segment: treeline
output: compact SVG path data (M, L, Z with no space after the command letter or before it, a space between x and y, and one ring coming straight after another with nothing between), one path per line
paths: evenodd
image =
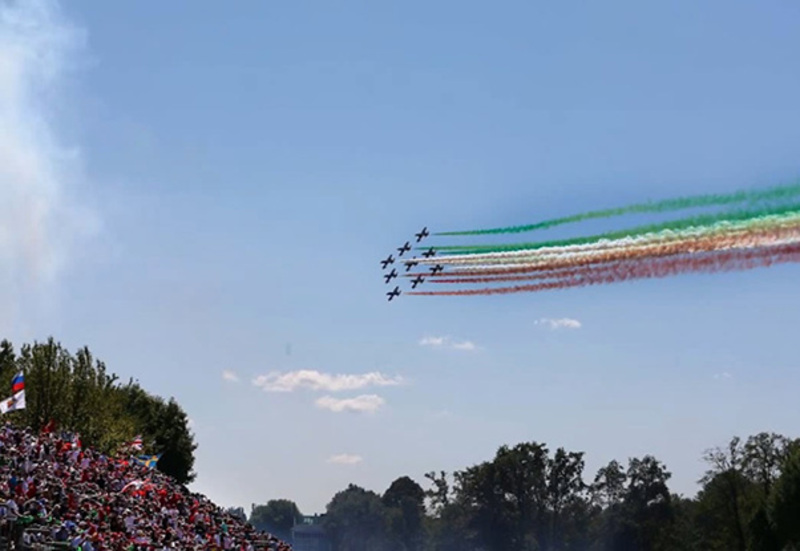
M336 551L785 551L800 549L800 441L769 433L760 433L744 440L735 437L726 447L709 450L704 457L708 467L697 496L691 499L671 493L668 484L671 474L663 463L651 456L629 459L625 465L613 460L587 481L584 472L584 453L557 449L552 454L546 445L533 442L500 447L493 459L451 474L443 472L425 474L427 490L407 476L396 479L382 495L353 485L334 495L322 520ZM292 520L285 520L287 514L301 515L292 501L276 500L252 510L250 522L267 529L290 529Z
M0 390L0 400L11 396L11 378L20 371L24 372L26 409L5 414L8 421L39 431L54 422L56 429L78 434L82 445L93 447L107 453L114 453L123 445L139 435L143 437L144 454L162 454L157 466L159 470L174 477L184 485L194 480L194 452L197 446L189 429L187 415L174 399L167 400L149 393L132 380L125 384L120 383L117 376L108 372L104 363L94 358L88 348L82 348L73 354L52 338L43 343L24 344L16 353L10 341L4 340L0 343L0 389L7 383L7 391Z

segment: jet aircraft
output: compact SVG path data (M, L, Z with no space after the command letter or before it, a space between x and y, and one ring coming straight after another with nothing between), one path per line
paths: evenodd
M386 259L381 261L382 267L382 269L386 269L386 268L388 264L392 264L394 263L394 259L392 255L390 254Z
M412 281L412 289L416 288L417 285L420 284L424 281L424 278L420 275L419 275L414 279Z
M406 261L406 272L410 271L411 267L414 266L418 265L418 262L413 260L409 261ZM414 259L416 258L415 256Z
M404 252L412 250L409 242L407 241L403 246L398 248L399 254L398 256L402 256Z
M385 274L384 277L386 281L384 281L388 284L392 278L394 278L398 277L398 274L396 270L392 268L392 270L389 274Z
M428 258L435 255L436 254L434 249L431 247L429 250L421 254L425 257Z
M385 293L389 296L388 301L390 301L395 297L400 295L401 293L399 286L396 286L393 291Z
M415 241L420 242L423 238L428 236L429 232L427 231L427 227L424 227L419 233L415 234L417 239Z
M437 265L431 268L430 269L432 273L432 275L434 275L438 272L442 271L444 267L438 264Z

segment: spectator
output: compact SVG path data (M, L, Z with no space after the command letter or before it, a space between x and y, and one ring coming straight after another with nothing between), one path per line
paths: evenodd
M71 435L46 431L37 436L28 429L18 429L7 423L0 430L0 524L26 528L23 534L15 533L10 536L28 546L49 541L84 551L158 551L176 549L192 550L273 551L291 551L290 546L271 535L257 532L252 526L229 514L202 495L193 493L167 476L122 454L113 457L80 447L79 440Z

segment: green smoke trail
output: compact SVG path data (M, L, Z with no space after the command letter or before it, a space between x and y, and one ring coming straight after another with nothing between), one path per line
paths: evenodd
M636 227L628 230L620 230L598 234L592 236L567 239L523 243L492 245L457 245L434 247L438 252L450 252L454 254L474 254L504 252L539 249L545 247L554 247L590 244L605 239L609 240L635 236L667 230L675 231L701 227L720 222L732 222L749 220L756 222L760 219L770 216L778 216L790 214L800 214L800 202L779 207L768 207L689 217L667 222Z
M516 270L522 267L539 269L543 266L559 264L568 265L585 260L618 255L622 252L633 255L644 250L667 250L683 244L692 244L700 246L709 240L717 241L734 239L743 240L754 239L765 232L769 232L773 235L785 235L787 231L793 236L800 228L800 214L796 213L782 216L766 216L742 222L725 222L679 231L667 231L585 245L525 251L459 255L447 255L439 257L436 262L458 269L449 275L486 270L488 266L503 266L502 270L508 270L510 265L516 266L511 270Z
M702 226L694 226L681 230L665 230L617 239L603 240L585 244L551 247L543 247L538 249L506 252L492 252L480 254L446 254L426 262L453 265L519 263L526 263L552 256L591 254L621 248L662 245L667 245L680 241L703 239L749 233L767 230L779 230L797 226L800 222L800 213L794 211L784 215L767 215L740 221L726 220Z
M778 202L785 201L800 195L800 184L779 186L756 191L743 190L727 194L714 194L677 198L631 205L631 206L591 211L575 215L547 220L532 224L488 229L442 232L435 233L435 235L445 236L484 235L490 234L518 233L550 228L556 226L593 219L608 218L621 215L638 213L665 212L694 208L717 206L725 206L740 203L756 204L762 202Z

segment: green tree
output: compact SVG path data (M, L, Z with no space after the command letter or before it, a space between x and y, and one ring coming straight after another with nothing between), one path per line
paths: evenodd
M323 526L332 538L335 551L384 551L389 547L387 534L388 530L387 517L387 511L379 495L351 483L348 488L336 494L326 508L327 512L323 521Z
M468 527L474 533L476 542L489 551L500 551L504 549L515 549L519 542L517 529L520 525L518 497L503 476L511 473L502 473L502 467L493 462L485 462L455 473L455 489L458 501L463 504ZM500 454L505 453L501 448Z
M409 549L408 543L399 547L397 534L406 529L398 514L398 505L406 494L418 513L423 510L422 503L427 499L423 550L428 551L686 551L788 551L800 548L800 440L793 441L774 433L761 432L743 440L735 436L726 447L709 450L703 455L709 466L695 499L670 494L668 484L672 474L653 456L629 459L627 469L615 460L600 469L590 487L583 484L583 454L559 449L551 456L545 445L532 442L500 447L492 459L453 473L452 481L444 471L425 473L430 488L423 492L407 476L397 480L383 496L384 518L388 520L389 548L378 535L381 529L368 530L381 524L377 503L375 494L354 486L336 496L330 527L335 529L339 551L359 551L366 547L376 551Z
M592 503L602 508L607 508L621 503L624 498L627 475L623 466L614 459L609 464L599 469L590 490Z
M744 445L742 467L745 476L757 485L761 491L758 497L761 505L765 504L771 491L772 486L780 475L782 466L787 458L790 441L784 436L773 433L763 432L749 437Z
M455 473L455 503L460 504L475 545L491 551L510 549L521 550L578 549L586 547L591 514L582 477L584 463L582 452L568 452L560 447L551 458L545 445L534 442L499 447L494 459Z
M295 502L287 499L273 499L262 505L257 505L252 509L249 521L256 529L266 531L273 534L282 539L287 540L291 539L291 531L293 526L302 519L302 515Z
M428 516L426 532L427 536L426 549L433 551L471 551L480 547L477 543L477 535L470 525L469 512L463 503L454 500L444 507L438 516L434 518Z
M671 496L667 483L672 474L658 460L651 456L646 456L641 459L632 459L629 463L627 476L629 483L628 490L625 497L624 505L637 526L636 537L642 549L662 549L670 531L673 520L673 513L671 505Z
M698 526L705 549L712 551L726 551L738 549L740 544L746 546L747 536L745 523L741 526L741 534L737 523L750 482L744 477L742 473L734 470L727 471L704 477L703 484L695 499L696 505L695 521ZM733 496L740 493L741 497L734 501Z
M661 463L652 456L646 456L640 459L635 458L630 459L625 477L628 482L621 502L613 504L603 512L603 520L599 523L602 531L595 537L600 543L599 548L606 550L661 550L672 549L671 540L673 533L674 516L667 482L671 475ZM617 475L613 473L613 478L618 479Z
M382 497L383 504L387 509L389 536L393 548L402 551L417 551L422 548L424 532L425 502L425 492L419 484L406 475L393 481Z
M193 470L194 460L194 451L198 447L188 426L189 422L187 415L173 397L165 404L159 398L161 423L159 429L149 434L154 442L154 452L163 454L158 463L159 470L173 477L183 484L187 484L195 480L196 475Z
M187 484L193 481L195 477L193 470L194 460L194 452L197 447L190 429L188 417L185 412L173 398L167 401L160 397L151 395L142 389L137 382L130 381L125 387L121 387L120 392L123 399L125 410L134 418L136 432L142 434L148 453L163 454L158 462L159 470L174 477L182 484Z
M94 358L86 346L73 355L51 337L44 343L23 344L18 355L9 341L0 341L0 376L10 385L11 377L22 370L26 380L26 409L8 414L8 419L38 431L51 421L57 421L59 428L78 433L83 444L94 447L106 453L112 453L140 432L148 443L147 453L163 453L158 468L184 484L194 480L193 468L196 445L188 426L188 418L174 398L167 401L149 394L132 382L123 387L118 384L116 375L109 374L104 363Z
M782 466L782 472L775 484L773 493L770 497L769 510L779 542L786 546L791 546L795 549L800 549L800 441L793 443Z
M16 356L13 345L10 341L4 339L0 344L0 381L10 381L16 373L17 366L16 361Z
M705 545L699 525L697 521L697 502L696 500L673 494L671 500L674 519L673 531L670 535L671 546L667 549L685 551L708 551L709 547Z
M447 472L441 471L437 474L434 470L425 474L425 478L429 480L432 486L431 488L425 491L426 503L426 510L433 518L438 517L446 506L450 504L451 489L447 479Z
M749 505L747 501L748 487L750 483L744 473L745 461L745 449L739 437L733 437L726 448L716 448L706 451L705 460L710 466L701 482L704 486L704 490L713 483L712 490L713 499L719 505L712 507L713 515L718 517L721 524L720 529L730 533L726 535L719 534L729 541L730 551L746 551L747 543L747 535L746 528ZM721 505L720 501L724 502L724 509Z
M445 471L436 472L432 471L425 474L425 478L431 482L431 488L426 491L426 498L428 502L426 520L426 548L430 551L469 551L475 548L473 544L477 537L474 531L469 527L469 511L463 495L456 495L452 490Z
M777 535L769 514L769 503L773 488L781 473L790 449L790 442L786 437L773 433L763 432L751 436L744 442L738 437L733 437L726 448L717 448L706 452L705 458L710 467L701 481L703 487L698 496L698 522L709 549L734 550L756 549L766 551L780 548Z
M588 504L585 498L585 492L587 488L582 477L585 463L582 452L566 452L563 448L559 448L547 463L546 507L549 519L546 549L565 549L570 547L568 543L572 542L581 547L583 543L583 538L577 537L582 528L586 523L586 510Z
M747 526L748 532L748 549L754 551L782 551L784 546L780 544L779 538L770 520L765 506L763 505L758 508Z

